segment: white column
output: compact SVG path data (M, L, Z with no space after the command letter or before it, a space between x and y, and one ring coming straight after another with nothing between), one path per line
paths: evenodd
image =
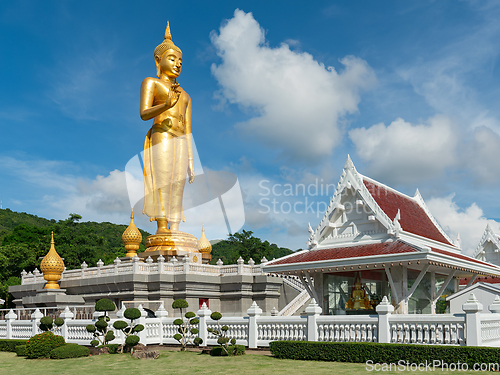
M67 322L73 319L74 315L74 313L70 311L69 307L67 305L64 310L60 315L60 319L61 317L64 321L64 325L61 327L62 333L62 335L66 342L67 342L69 334L68 326Z
M168 311L166 311L164 307L164 303L162 302L159 307L157 311L156 310L155 315L160 321L160 327L159 325L160 333L160 340L159 345L163 345L163 324L165 324L165 320L168 315ZM160 255L160 257L164 258Z
M322 312L322 308L317 304L315 299L313 298L310 303L305 310L307 317L307 341L317 341L318 339L317 318Z
M38 327L40 323L40 319L44 316L38 308L31 314L32 324L32 334L33 336L37 334L38 332Z
M237 260L237 272L239 275L243 273L243 269L244 261L242 257L240 256Z
M198 317L199 315L199 332L198 336L203 340L202 343L203 346L207 346L208 333L207 328L207 321L210 316L212 312L207 306L205 302L204 302L201 307L197 312Z
M164 268L164 264L165 258L160 254L157 259L158 267L158 273L163 273ZM163 305L164 304L160 305L163 306Z
M483 305L479 302L472 292L464 305L462 305L462 309L466 314L466 346L481 346L482 341L481 334L481 328L480 313L483 309Z
M133 266L133 274L134 274L138 273L139 267L139 258L136 253L136 255L132 258Z
M380 304L376 307L376 311L378 314L378 343L391 343L390 325L389 320L391 315L394 311L394 307L392 305L388 300L387 296L384 296Z
M12 326L15 320L17 320L17 316L15 312L11 309L7 314L5 317L7 325L7 339L12 339Z
M255 301L254 301L251 306L247 311L249 317L248 338L248 348L257 348L258 344L258 326L257 321L259 317L262 313L262 309L257 305Z
M142 324L144 326L144 330L140 332L138 332L138 336L140 337L140 342L145 345L147 345L147 336L146 321L147 313L143 308L142 304L141 303L138 307L141 313L141 317L138 320L138 324Z

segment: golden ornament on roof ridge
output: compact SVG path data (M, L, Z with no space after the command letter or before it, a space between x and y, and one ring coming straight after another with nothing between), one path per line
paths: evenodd
M198 248L199 252L204 253L211 253L212 249L211 243L209 241L205 235L204 225L202 225L202 234L199 240L198 241Z
M52 231L51 238L51 245L49 251L46 255L41 262L40 267L43 274L44 278L47 282L43 289L60 289L58 282L65 267L63 260L55 250L55 246L54 237Z
M124 244L127 251L126 256L129 257L133 257L137 254L137 250L139 250L139 246L142 241L142 235L134 223L134 218L133 211L132 209L131 216L131 220L129 225L126 229L122 235L122 240Z

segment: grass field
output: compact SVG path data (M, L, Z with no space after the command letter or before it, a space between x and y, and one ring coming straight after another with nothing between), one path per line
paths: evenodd
M331 362L301 361L277 359L265 354L247 354L243 356L230 358L224 357L213 357L195 352L187 352L162 350L158 360L141 360L135 359L126 354L109 355L109 354L82 358L58 360L29 360L9 352L0 352L0 375L13 374L17 375L36 374L78 375L83 374L118 374L122 375L135 374L230 374L234 375L255 374L283 374L292 375L296 374L305 375L330 374L341 375L365 374L376 373L375 371L367 371L364 364L358 364ZM442 371L436 368L435 374L484 374L484 372L460 372ZM377 372L390 375L402 372ZM404 373L409 374L414 372L409 371Z

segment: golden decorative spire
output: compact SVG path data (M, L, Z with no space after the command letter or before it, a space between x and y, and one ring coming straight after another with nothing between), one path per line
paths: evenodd
M198 249L200 253L205 254L210 254L212 250L212 247L209 241L206 237L205 234L204 225L202 225L202 234L199 240L198 241Z
M164 41L159 45L155 48L154 52L155 60L160 61L163 55L167 50L171 49L177 51L182 54L182 51L173 43L169 25L169 23L167 20L167 28L166 26Z
M46 255L41 262L40 267L43 274L44 278L47 282L44 288L47 289L60 289L58 282L65 267L62 258L58 254L55 249L53 232L52 231L50 251Z
M127 251L126 256L129 257L133 257L137 254L137 250L139 250L139 246L142 241L142 237L141 233L135 225L134 220L133 209L131 215L131 220L129 225L122 235L122 240L124 244Z

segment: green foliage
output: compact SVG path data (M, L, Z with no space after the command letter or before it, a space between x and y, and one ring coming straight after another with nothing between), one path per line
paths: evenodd
M144 330L144 325L140 324L134 326L133 322L141 317L141 311L136 308L127 308L124 312L124 317L130 320L130 325L124 321L117 321L113 324L114 328L120 330L124 333L126 337L125 341L126 345L132 348L131 353L133 352L133 346L138 345L140 338L134 334ZM120 351L123 353L123 346Z
M64 320L61 318L56 318L55 320L50 316L45 316L40 319L40 321L39 328L43 331L50 331L54 328L60 327L64 324Z
M236 344L236 340L227 336L228 329L230 328L226 325L221 327L220 322L221 317L222 319L222 314L219 312L212 312L211 317L212 319L217 321L217 329L211 328L212 327L207 328L208 332L209 332L218 337L217 342L219 345L220 351L224 352L226 356L229 355L233 355L230 351L235 349L230 349L229 342L234 346ZM219 353L219 348L218 350L213 353ZM213 355L219 356L222 354L214 354Z
M138 344L140 340L140 339L138 336L134 335L129 335L128 337L127 335L125 342L127 346L132 347Z
M113 323L113 327L118 330L122 330L126 328L129 325L124 321L118 320Z
M188 345L199 346L203 341L202 339L196 336L199 332L195 325L199 323L199 319L196 318L196 314L193 312L187 312L183 315L187 320L181 319L175 319L173 324L179 326L178 331L179 333L174 335L174 339L176 339L181 345L181 351L185 351ZM182 299L177 299L171 304L174 309L181 309L181 317L183 314L183 309L189 307L188 302Z
M30 338L26 344L25 351L27 358L50 358L50 353L53 349L65 344L65 341L63 337L54 335L51 331L47 331L36 335Z
M265 257L269 260L277 258L294 253L290 249L278 247L276 244L271 244L267 241L263 241L259 238L253 236L253 232L251 231L241 230L243 231L228 235L228 239L217 243L212 246L212 259L209 264L216 264L217 260L220 259L226 264L237 264L237 259L241 256L246 263L251 258L258 264L263 257Z
M95 265L100 258L106 264L112 264L115 258L125 256L126 252L121 237L127 226L108 223L78 222L82 216L72 213L67 220L49 220L25 213L14 212L9 209L0 209L0 298L7 300L5 308L15 307L12 303L12 297L8 292L8 286L20 284L19 276L23 269L29 272L40 267L40 258L46 255L50 247L50 232L54 232L57 253L65 259L65 265L68 270L79 268L84 261L90 265ZM141 230L142 236L145 238L150 234ZM144 251L145 247L141 243L139 252ZM16 279L7 282L11 277Z
M221 319L222 318L222 314L219 312L216 311L212 312L210 316L212 320L216 320L216 321Z
M107 315L109 311L114 311L116 307L112 301L108 299L101 299L96 301L95 308L96 311L104 312L104 315L98 317L97 321L92 325L87 325L86 329L88 332L93 334L94 339L89 343L95 347L99 345L106 345L110 341L115 339L114 333L112 331L108 331L108 323L110 319L108 315Z
M110 354L116 354L118 353L118 349L120 346L120 344L107 344L102 347L107 347L109 351Z
M497 363L500 353L500 349L496 348L478 347L454 346L399 344L391 344L348 342L316 342L294 341L272 341L270 345L270 351L275 357L280 358L307 360L314 360L357 363L365 363L369 360L375 363L396 363L402 359L411 363L424 363L439 359L447 363L468 363L470 369L476 363Z
M25 353L26 345L19 345L15 347L15 351L18 357L19 356L26 356L26 351Z
M62 346L58 347L54 349L50 352L50 358L55 359L61 359L72 358L85 357L89 356L89 349L86 347L77 344L69 343Z
M245 346L243 345L230 345L232 346L228 346L227 351L221 346L213 347L209 354L212 356L236 356L245 354Z
M110 300L105 298L98 300L95 305L95 311L104 312L114 311L116 308L115 304Z
M176 299L172 304L172 308L176 309L180 309L187 308L189 306L187 302L188 301L186 301L182 299Z
M139 309L135 308L127 308L124 313L124 317L130 320L133 320L138 319L141 317L141 313Z
M11 352L15 352L16 345L17 346L26 344L28 340L7 339L0 339L0 351Z

